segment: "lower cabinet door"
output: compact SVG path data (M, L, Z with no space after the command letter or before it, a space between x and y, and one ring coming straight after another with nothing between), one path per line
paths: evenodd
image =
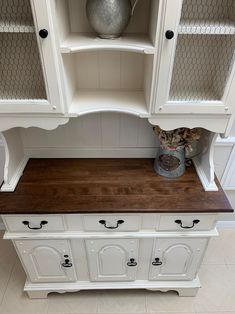
M149 280L193 280L196 275L207 244L208 239L196 238L198 239L187 238L183 238L175 239L168 238L164 239L159 239L155 241L150 267Z
M91 281L131 281L136 279L136 275L138 266L138 253L139 241L136 239L99 239L97 240L86 240L86 246L89 266L90 278Z
M15 241L15 246L17 247L18 253L31 282L67 282L76 281L76 276L74 268L72 256L69 241L65 240L24 240L22 241Z

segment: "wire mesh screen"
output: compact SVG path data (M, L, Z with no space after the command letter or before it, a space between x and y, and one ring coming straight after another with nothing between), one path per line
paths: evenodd
M31 8L29 0L0 0L0 31L3 32L33 32L34 30L33 23L34 25L33 20Z
M35 33L32 13L31 9L30 0L0 0L0 99L4 99L8 100L13 99L25 99L29 100L38 99L47 99L46 95L40 57Z
M235 0L184 0L183 2L181 19L179 31L181 33L185 33L214 34L235 34Z
M0 33L0 99L46 99L46 95L45 91L41 65L39 53L37 44L36 35L32 33Z
M191 101L221 100L228 79L230 75L235 57L234 53L235 45L235 40L234 36L226 35L179 35L178 38L170 92L170 100Z
M234 0L184 0L183 3L181 16L183 20L187 19L202 20L219 20L234 19L233 13L234 7Z

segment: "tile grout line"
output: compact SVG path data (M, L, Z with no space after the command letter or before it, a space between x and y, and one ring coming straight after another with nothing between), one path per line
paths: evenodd
M96 314L98 313L98 296L96 294Z
M9 277L7 281L6 287L3 294L0 304L0 306L1 306L5 297L7 290L7 289L9 285L9 283L13 273L17 260L18 259L16 259L13 264L11 270Z
M148 313L147 308L147 295L145 295L145 312Z

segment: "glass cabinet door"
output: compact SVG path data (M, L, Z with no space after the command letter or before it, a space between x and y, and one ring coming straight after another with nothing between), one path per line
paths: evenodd
M0 9L0 109L0 113L46 112L61 112L59 94L59 90L56 82L55 67L52 61L53 48L51 50L52 41L50 31L48 28L47 11L44 0L37 1L23 0L1 0ZM44 22L40 16L42 10L44 13ZM42 25L44 29L37 29Z
M155 112L170 113L203 113L226 114L231 113L232 108L227 100L235 87L233 78L235 70L234 65L235 37L235 2L232 0L185 0L181 1L177 1L174 19L175 23L175 28L171 29L174 35L172 38L166 38L169 23L168 10L170 13L171 8L170 1L167 1L165 27L163 36L162 54L162 58L158 80L158 88L157 92ZM161 76L165 76L165 87L161 88ZM164 57L164 51L171 50L166 57Z

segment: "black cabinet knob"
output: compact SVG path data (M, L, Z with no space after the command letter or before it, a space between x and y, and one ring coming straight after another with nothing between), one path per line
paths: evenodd
M174 32L170 30L167 30L165 34L166 38L169 40L173 38L174 36Z
M44 39L47 38L48 34L48 30L44 29L41 29L39 32L39 36Z

